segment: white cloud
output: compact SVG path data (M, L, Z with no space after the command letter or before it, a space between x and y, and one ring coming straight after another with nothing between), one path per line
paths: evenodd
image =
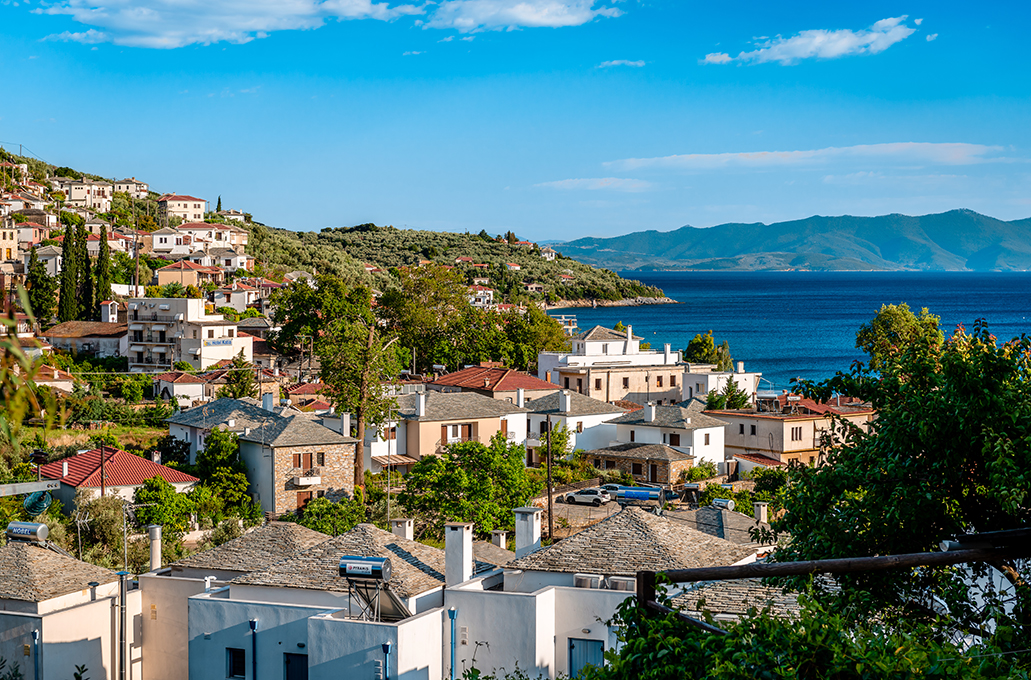
M449 42L453 41L454 37L455 36L448 36L436 42L439 42L437 43Z
M424 54L424 51L405 51L402 56L412 56L417 55Z
M564 190L602 190L635 193L650 190L653 184L644 180L608 177L606 178L588 178L570 179L540 183L533 186L537 187Z
M110 39L107 34L97 31L94 29L90 29L84 32L75 32L65 31L59 34L54 34L46 37L45 40L69 42L77 42L85 44L92 44L106 42Z
M67 15L83 25L97 27L82 33L64 33L47 37L53 40L72 40L80 42L113 42L120 45L150 48L175 48L193 44L206 45L219 42L242 43L267 36L271 31L282 30L316 29L328 20L371 19L388 21L405 15L422 14L423 9L407 4L391 6L389 2L375 2L371 0L211 0L204 2L197 0L108 0L102 4L94 0L61 0L55 4L32 11L40 14Z
M778 37L756 43L756 49L731 57L725 53L715 53L706 55L702 63L721 64L733 61L757 63L774 62L787 65L809 58L830 59L863 54L877 54L915 33L916 29L905 24L906 16L897 17L880 20L867 29L854 31L849 29L831 30L820 29L803 31L788 38Z
M460 40L470 42L475 40L475 36L468 36L460 38Z
M918 26L922 24L923 20L923 18L918 18L914 20L914 24Z
M938 36L938 35L939 34L935 33L934 34L930 34L926 36L926 40L927 42L931 42L935 40Z
M609 61L605 61L598 65L598 68L607 68L619 66L637 67L641 67L645 66L646 62L642 60L631 61L629 60L611 60Z
M597 17L617 17L624 13L619 8L602 6L595 8L596 0L444 0L435 10L426 28L450 28L465 33L487 30L512 30L531 27L559 27L578 26L591 21Z
M1007 160L995 155L1002 151L1003 147L964 143L935 143L904 142L834 147L812 150L747 152L741 153L687 154L648 158L634 158L608 162L603 165L627 170L642 168L667 168L693 170L733 169L737 168L756 169L791 166L820 165L835 161L873 160L879 163L893 162L897 163L962 165Z

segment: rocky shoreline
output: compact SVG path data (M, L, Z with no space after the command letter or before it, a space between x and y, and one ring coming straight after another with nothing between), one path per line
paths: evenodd
M668 297L636 297L634 298L626 298L614 301L610 300L562 300L553 305L548 305L546 309L551 310L565 308L591 308L596 306L605 307L618 307L639 306L673 304L681 304L677 301Z

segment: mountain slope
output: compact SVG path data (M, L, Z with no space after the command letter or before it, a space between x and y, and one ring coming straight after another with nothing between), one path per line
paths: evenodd
M874 217L814 217L769 225L731 223L708 228L685 227L669 232L645 231L607 239L583 238L558 246L563 254L589 264L619 269L806 269L979 270L1031 270L1031 219L1007 222L966 210L956 210L945 213L921 216L889 215Z

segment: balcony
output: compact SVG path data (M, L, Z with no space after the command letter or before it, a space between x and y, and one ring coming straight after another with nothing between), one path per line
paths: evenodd
M322 467L315 467L308 470L303 470L299 468L294 469L292 481L295 486L308 486L321 484Z

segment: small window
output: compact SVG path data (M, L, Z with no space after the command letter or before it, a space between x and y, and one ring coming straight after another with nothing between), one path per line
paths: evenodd
M594 385L596 390L600 390L602 387L602 379L596 377L595 381L595 385Z
M576 427L576 432L579 433L583 433L584 429L584 426L582 421L578 421Z
M706 445L710 445L710 434L705 432L704 437L704 444Z
M670 387L676 387L676 378L675 374L670 376L670 382L669 380Z
M301 467L301 453L294 453L292 457L293 467L296 469Z
M623 377L622 381L622 385L623 389L629 389L629 377Z
M643 475L642 468L642 463L632 463L632 475L639 476Z
M616 467L616 462L613 460L606 460L605 463L605 469L615 469Z
M244 678L246 673L245 650L236 648L226 648L226 678Z
M321 466L325 465L325 452L316 452L316 465Z
M635 432L634 430L630 430L630 442L635 442Z
M208 329L208 333L207 336L209 339L213 339L215 337L214 334L214 329Z
M757 435L756 434L756 424L755 426L754 424L750 426L750 434L753 436Z
M663 377L661 376L657 376L656 379L656 387L663 387Z
M815 456L810 456L809 459L809 464L811 465L815 464Z
M565 377L564 380L564 388L567 389L569 388L570 384L570 379L567 377Z
M324 498L325 496L325 492L324 490L320 490L316 492L317 499L318 498Z
M739 433L740 435L744 435L745 429L745 427L743 423L741 424L739 424Z
M601 459L594 459L593 464L595 468L601 468Z

